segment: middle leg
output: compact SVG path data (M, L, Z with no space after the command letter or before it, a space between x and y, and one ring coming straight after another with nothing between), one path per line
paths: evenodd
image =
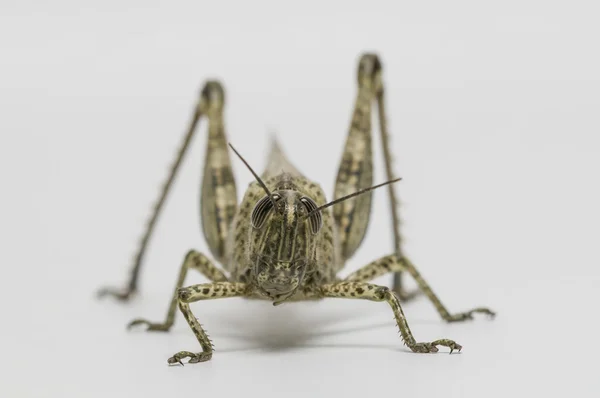
M392 309L404 343L414 352L421 353L438 352L437 346L445 346L450 348L450 354L455 350L461 351L462 346L450 339L439 339L432 342L417 342L413 336L400 304L397 294L392 291L387 287L361 282L344 281L339 283L323 285L321 288L321 292L324 297L343 298L362 299L381 302L386 301Z
M344 281L353 282L366 282L388 273L406 271L414 278L418 285L420 290L429 298L442 318L448 322L454 322L472 319L474 313L483 313L492 316L496 314L488 308L478 307L461 313L451 314L447 309L415 267L406 257L399 258L394 254L381 258L363 267L349 275Z
M224 282L228 280L223 272L218 268L203 254L192 250L186 256L182 265L175 289L168 309L165 321L161 323L156 323L140 318L133 320L128 324L128 328L142 324L148 326L147 331L169 331L174 323L177 304L177 299L178 289L182 287L189 269L193 269L198 271L213 282Z

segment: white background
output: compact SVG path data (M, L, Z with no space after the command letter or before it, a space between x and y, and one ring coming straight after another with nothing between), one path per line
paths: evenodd
M0 7L0 174L2 190L0 214L1 397L5 397L330 396L476 397L509 396L598 396L598 273L600 80L598 9L593 1L499 1L339 2L77 1L29 2L3 0ZM176 351L199 349L190 330L180 316L171 334L126 333L124 325L138 315L161 321L183 256L188 249L208 250L199 228L198 189L205 142L205 125L201 126L153 240L141 279L142 294L128 305L93 298L99 286L124 283L137 239L189 119L203 80L221 78L227 87L227 129L231 142L259 169L263 166L269 131L277 132L292 162L331 193L355 94L356 59L365 50L377 51L383 60L396 173L405 178L396 188L401 197L407 252L448 307L455 312L484 304L498 311L495 321L480 318L464 324L445 324L424 296L404 307L418 341L449 337L465 346L461 354L416 355L402 346L387 304L338 300L279 306L235 299L194 304L193 309L213 338L217 350L210 363L168 368L165 360ZM387 199L383 189L377 193L367 240L344 273L392 251ZM251 178L239 161L234 162L240 196ZM385 179L378 138L376 142L376 182ZM195 275L188 283L203 281Z

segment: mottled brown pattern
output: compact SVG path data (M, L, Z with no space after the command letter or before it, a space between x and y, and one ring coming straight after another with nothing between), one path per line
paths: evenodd
M393 187L388 185L393 223L394 253L373 262L342 279L338 274L363 241L369 223L372 191L368 191L321 210L316 208L329 202L319 184L303 175L287 158L277 143L273 142L267 166L258 179L250 183L239 206L236 202L236 188L223 120L225 94L220 82L208 81L203 89L188 132L151 219L136 258L128 287L124 290L105 289L101 292L127 301L136 290L142 257L163 203L199 120L204 116L208 121L208 138L200 203L203 231L212 255L222 266L223 272L201 253L190 251L182 263L175 290L164 323L155 323L142 319L133 320L128 326L144 324L148 330L167 331L173 326L177 306L198 340L202 352L180 351L167 360L169 364L181 363L187 357L190 363L207 361L212 358L213 344L188 305L197 301L233 297L269 300L275 305L293 301L322 299L327 297L361 299L389 303L404 342L415 353L437 352L439 346L447 346L451 352L463 348L449 338L422 343L415 341L399 302L415 296L401 287L400 274L406 272L414 278L421 292L429 298L443 319L450 322L471 319L474 313L495 314L487 308L477 308L457 314L450 314L402 250L396 199ZM353 114L336 179L334 199L338 199L373 186L373 171L371 126L372 106L377 105L387 178L394 181L385 116L381 61L373 54L363 54L358 63L358 90ZM188 269L197 270L212 282L183 287ZM369 283L373 278L392 272L395 276L394 289Z

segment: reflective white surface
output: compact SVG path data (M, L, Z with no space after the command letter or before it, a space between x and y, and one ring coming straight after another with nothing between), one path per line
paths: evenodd
M0 397L13 397L322 396L350 397L375 395L415 397L597 396L599 389L596 358L598 273L600 82L598 8L594 2L510 1L496 3L469 1L321 3L253 2L62 1L33 5L13 1L0 4L0 180L3 184L0 211L0 306L2 312ZM387 304L339 300L274 306L237 299L197 303L192 308L215 342L216 351L210 363L168 368L165 360L178 350L198 350L194 337L180 316L171 334L126 333L124 324L138 316L161 321L183 256L189 248L208 251L199 228L198 189L206 139L202 125L154 236L141 279L142 295L127 306L94 299L94 291L102 285L123 283L142 228L187 123L203 80L214 77L223 79L227 90L227 130L231 141L255 168L262 168L270 132L277 132L292 161L331 195L355 93L356 58L364 50L376 50L384 60L388 121L396 163L406 251L443 301L453 312L486 305L498 311L498 319L446 325L424 297L403 307L417 341L449 337L464 345L462 354L415 355L402 345ZM344 273L391 252L392 241L385 189L376 193L368 237ZM240 197L251 176L239 161L234 163ZM385 179L378 137L375 141L376 182ZM204 281L197 275L189 276L189 284Z

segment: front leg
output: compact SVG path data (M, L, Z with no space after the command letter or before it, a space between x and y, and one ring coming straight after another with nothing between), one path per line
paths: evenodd
M418 285L420 290L426 295L433 304L442 318L449 322L462 321L472 319L474 313L483 313L493 317L496 314L488 308L478 307L468 311L454 314L450 313L435 294L412 263L406 257L398 258L395 254L383 257L361 268L348 276L344 281L361 282L365 282L391 272L397 272L406 271L414 278Z
M416 342L412 334L400 304L397 294L386 287L362 282L343 282L321 286L321 292L324 297L343 298L362 299L381 302L386 301L392 309L404 343L414 352L421 353L438 352L437 346L445 346L449 348L451 353L455 350L461 351L462 346L452 340L446 339L439 339L432 342Z
M174 323L177 304L177 298L178 290L182 287L189 269L196 270L213 282L223 282L228 280L225 274L210 261L206 256L201 253L191 250L186 256L181 267L179 276L170 303L164 323L156 323L140 318L135 319L128 324L128 329L136 325L147 325L147 331L169 331Z
M212 343L204 330L190 309L189 304L195 301L223 298L238 297L245 296L248 289L246 283L219 282L195 285L179 289L177 297L179 308L195 335L203 351L197 353L186 351L180 351L168 359L168 364L174 364L179 363L183 365L181 360L185 358L190 358L188 363L194 363L207 361L212 358L213 348Z

